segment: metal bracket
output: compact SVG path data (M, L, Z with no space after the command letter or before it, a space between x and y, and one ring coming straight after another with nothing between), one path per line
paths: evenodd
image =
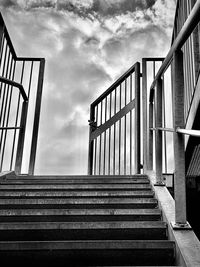
M98 127L97 126L97 122L96 122L89 120L88 120L90 128L91 126L92 131L95 131Z
M185 223L171 222L171 225L174 230L192 230L192 229L191 225L187 222Z

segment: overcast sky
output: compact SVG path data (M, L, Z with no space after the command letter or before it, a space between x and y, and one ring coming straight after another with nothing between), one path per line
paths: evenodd
M38 147L36 165L36 173L47 174L86 174L87 166L88 132L89 106L96 98L101 93L117 78L126 70L137 61L141 61L141 57L155 57L166 56L170 46L175 7L175 0L52 0L0 0L0 8L18 56L33 56L46 58L46 65Z

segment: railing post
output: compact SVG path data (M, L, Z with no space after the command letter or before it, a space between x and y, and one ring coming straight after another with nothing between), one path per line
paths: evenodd
M40 114L42 95L43 86L44 72L45 64L45 60L43 57L40 61L39 72L37 89L36 102L35 107L35 111L33 129L32 138L31 149L29 167L29 175L33 175L34 173L35 161L36 157L36 153L38 136L39 124Z
M149 103L149 130L148 133L149 131L148 138L148 148L147 146L148 160L147 162L148 166L148 170L153 170L153 131L151 130L150 129L153 128L153 102L151 99Z
M165 185L163 181L162 174L162 131L157 128L162 127L162 103L163 85L163 81L161 77L159 78L158 78L156 82L155 101L155 125L157 129L156 130L155 137L155 155L156 175L156 185Z
M136 63L135 68L135 173L140 173L140 74L140 63Z
M175 222L174 227L178 228L189 227L186 219L186 192L185 169L185 152L184 139L184 135L180 134L175 131L174 134L174 155L175 167L174 182L175 204ZM181 50L174 51L173 60L173 78L172 76L173 82L173 118L174 128L176 131L177 127L184 128L184 83L183 60L183 54Z
M15 166L15 170L16 174L21 174L22 159L23 157L24 143L26 127L27 115L28 106L28 102L26 101L24 101L22 105L21 119L20 126L18 141L16 156Z
M90 124L89 129L89 141L88 158L88 175L92 175L93 171L93 154L94 142L95 141L91 140L91 136L92 132L94 129L94 128L93 124L95 119L94 114L94 108L91 104L90 111L90 115L89 126Z
M142 99L143 117L143 171L145 174L148 168L148 155L147 150L148 144L147 137L148 139L147 126L147 64L145 59L143 57L142 62Z

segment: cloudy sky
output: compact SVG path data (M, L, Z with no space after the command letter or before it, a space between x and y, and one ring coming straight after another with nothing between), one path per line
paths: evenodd
M45 77L39 137L36 166L36 173L47 174L76 174L81 173L86 174L87 166L88 132L89 104L126 70L137 61L141 61L141 57L155 57L166 56L170 46L175 6L175 0L41 0L0 0L0 8L18 56L27 56L46 57Z

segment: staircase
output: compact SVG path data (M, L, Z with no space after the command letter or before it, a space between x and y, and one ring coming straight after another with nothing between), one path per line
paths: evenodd
M162 214L157 205L148 177L144 175L137 175L133 176L27 176L9 177L1 181L0 190L0 253L1 263L5 262L7 267L14 263L18 263L22 266L135 266L169 266L175 264L175 246L174 242L167 240L167 226L162 220Z

